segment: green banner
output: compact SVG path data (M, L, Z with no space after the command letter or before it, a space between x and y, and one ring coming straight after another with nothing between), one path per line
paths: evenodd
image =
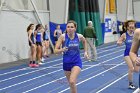
M98 39L96 42L96 46L97 45L103 44L103 39L102 34L103 34L102 32L100 20L99 7L98 0L69 0L69 20L75 20L77 23L77 32L83 34L84 29L87 25L88 21L92 21L96 32L96 35ZM81 47L82 49L82 44Z

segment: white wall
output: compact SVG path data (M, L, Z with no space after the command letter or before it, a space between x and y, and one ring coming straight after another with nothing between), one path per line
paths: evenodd
M140 22L140 0L135 0L134 4L133 2L134 6L134 18L135 20Z
M128 1L127 3L128 0L116 0L117 4L117 19L120 21L124 21L122 22L126 21L127 17L127 5Z
M0 40L1 38L0 45L0 64L3 63L5 63L15 61L21 59L25 59L30 57L28 57L29 51L29 47L28 42L26 29L27 27L30 23L34 23L37 24L37 21L34 13L32 12L34 11L29 11L25 10L17 9L15 11L16 6L15 4L13 1L12 5L15 5L14 7L7 6L9 7L4 6L3 9L9 9L7 10L3 10L0 14L0 29L1 27L0 34ZM69 0L50 0L49 3L50 7L50 11L48 12L43 12L39 11L39 15L43 23L43 25L48 24L49 24L49 21L61 24L66 22L67 21L67 17L68 3ZM33 8L32 5L31 8ZM20 10L20 12L18 11Z
M32 23L37 23L33 13L32 11L23 11L19 12L4 10L6 11L2 11L0 15L0 29L1 27L0 34L0 64L3 63L15 61L21 59L29 58L28 53L29 55L29 47L28 42L26 29L29 24ZM49 22L49 13L47 12L40 12L39 14L41 18L42 19L44 24L48 24Z
M116 0L117 2L117 19L120 21L125 22L127 20L134 19L133 16L134 16L133 13L133 9L132 0ZM137 14L137 16L138 16L138 15Z
M20 9L25 10L29 9L27 10L33 10L33 8L30 0L5 0L6 4L7 5L15 9ZM36 6L38 10L47 10L47 0L32 0Z
M99 2L99 6L100 18L102 22L104 22L104 18L105 8L105 3L104 5L105 1L106 0L98 0Z
M50 0L50 21L52 22L62 24L60 23L65 23L65 18L67 14L66 15L67 11L66 13L67 9L67 6L68 8L67 3L69 0Z

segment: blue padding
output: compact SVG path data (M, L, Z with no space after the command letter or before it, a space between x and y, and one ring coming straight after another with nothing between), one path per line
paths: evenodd
M140 28L140 22L136 22L136 28Z
M121 32L119 31L119 27L120 23L123 23L121 21L117 21L117 33Z
M102 30L102 34L103 40L104 42L105 30L105 23L101 23Z
M59 25L57 23L49 22L50 26L50 37L53 44L55 45L54 35L54 31L55 31L57 25ZM60 29L62 30L63 33L66 29L66 24L59 24L60 25Z

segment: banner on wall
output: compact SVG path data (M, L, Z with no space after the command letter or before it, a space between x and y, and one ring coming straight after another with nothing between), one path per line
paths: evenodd
M109 0L109 9L110 13L116 13L116 4L115 0Z
M109 0L104 0L106 1L105 4L106 2L105 9L105 14L107 15L109 12Z
M111 25L112 27L111 22L111 18L106 18L105 21L105 32L111 32Z

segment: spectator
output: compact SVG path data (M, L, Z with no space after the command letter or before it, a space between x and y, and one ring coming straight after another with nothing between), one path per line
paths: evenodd
M88 21L88 25L84 30L84 37L86 38L88 49L89 61L96 61L97 59L97 53L95 45L95 40L97 40L96 34L94 28L93 29L93 25L92 21Z
M55 43L55 45L58 39L62 33L62 30L60 29L60 25L57 25L56 30L54 32Z

